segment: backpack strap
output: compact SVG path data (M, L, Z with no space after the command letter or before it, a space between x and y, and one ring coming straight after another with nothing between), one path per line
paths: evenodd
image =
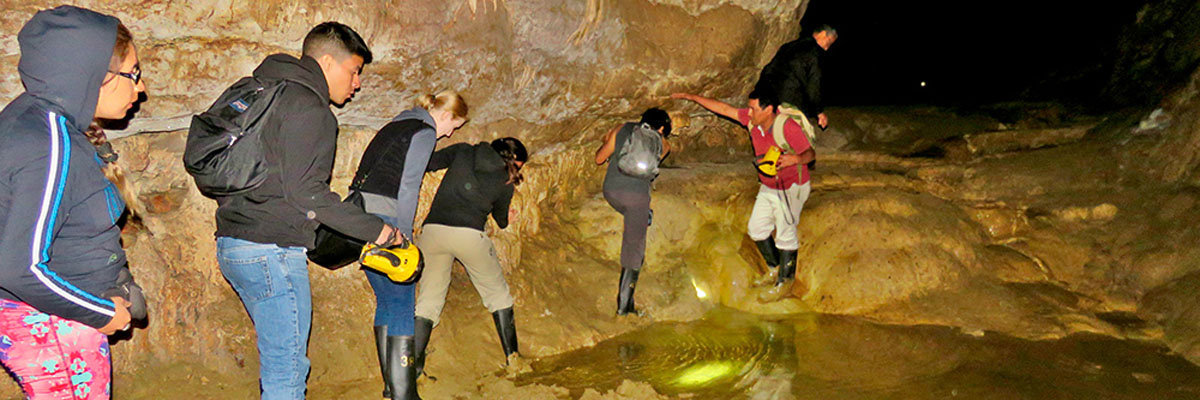
M815 130L803 112L797 108L785 104L778 107L779 111L774 121L772 133L778 146L786 152L793 152L790 145L786 140L784 133L784 127L788 119L794 120L800 125L808 140L811 147L815 141Z
M788 115L781 113L777 113L772 128L772 134L777 147L778 147L785 153L790 154L794 154L795 152L786 138L784 134L784 126L790 117Z

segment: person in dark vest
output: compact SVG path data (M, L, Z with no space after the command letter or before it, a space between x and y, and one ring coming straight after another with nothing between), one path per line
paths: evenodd
M423 95L418 100L418 106L402 112L376 134L365 150L351 186L362 193L365 211L378 216L397 229L398 240L409 241L413 240L413 228L421 184L437 140L450 136L467 121L468 107L463 98L453 91L443 91L435 95ZM415 281L403 284L391 281L384 273L368 268L363 269L376 298L376 310L374 318L374 331L381 372L384 382L384 397L399 400L418 399L416 380L418 374L415 367L414 328Z
M462 143L449 146L434 153L428 167L430 171L448 168L434 198L416 242L426 260L417 295L415 332L417 369L420 374L425 364L425 351L433 327L438 324L451 280L451 268L455 259L462 263L487 310L491 313L507 363L519 354L513 311L514 301L504 277L504 272L492 241L483 230L489 214L500 230L506 228L516 210L510 207L515 188L523 179L521 169L528 159L528 152L520 140L510 137L473 145Z
M351 27L335 22L324 22L311 29L304 39L301 58L286 54L269 55L252 73L257 79L273 81L284 80L286 86L278 95L261 131L269 173L262 185L243 194L219 197L216 214L217 258L222 273L239 296L254 323L260 362L260 383L263 399L301 399L305 397L306 381L310 367L307 350L312 314L311 294L306 249L313 249L317 228L321 223L359 240L390 246L396 228L342 200L328 185L333 167L338 123L329 106L345 104L361 86L360 75L364 65L372 62L372 54L362 38Z
M617 303L617 315L636 314L635 304L633 296L640 271L644 261L647 229L651 222L650 197L652 180L629 176L619 170L617 158L635 128L644 123L664 137L661 158L665 158L671 149L665 139L671 133L671 121L668 113L658 108L651 108L643 113L640 121L625 123L607 132L595 156L596 165L602 165L608 162L603 188L603 194L607 202L623 216L623 232L620 259L621 270Z
M807 116L815 115L821 128L828 127L828 119L824 111L824 104L822 98L822 60L828 50L838 38L838 32L828 25L821 25L812 31L811 37L805 37L786 43L780 47L770 62L764 67L754 88L754 92L763 93L769 92L781 102L778 112L790 115Z

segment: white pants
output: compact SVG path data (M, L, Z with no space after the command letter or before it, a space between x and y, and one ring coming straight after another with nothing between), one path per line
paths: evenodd
M779 250L798 250L799 244L796 227L804 205L809 196L811 188L810 183L800 184L794 184L786 190L774 189L760 183L760 187L748 224L748 234L752 240L759 241L769 239L774 231L775 237L775 244Z

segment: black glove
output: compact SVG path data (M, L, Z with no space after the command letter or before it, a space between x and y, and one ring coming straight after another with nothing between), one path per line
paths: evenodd
M101 295L105 298L120 297L132 303L128 309L130 315L133 320L145 320L148 315L148 307L142 289L135 281L128 267L120 267L114 287L107 290Z

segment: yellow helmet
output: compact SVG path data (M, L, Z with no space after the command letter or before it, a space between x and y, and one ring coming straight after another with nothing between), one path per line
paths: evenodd
M391 280L398 283L408 283L416 280L423 268L423 257L415 244L407 242L387 247L379 246L373 243L364 244L359 262L365 267L373 269L385 274Z

